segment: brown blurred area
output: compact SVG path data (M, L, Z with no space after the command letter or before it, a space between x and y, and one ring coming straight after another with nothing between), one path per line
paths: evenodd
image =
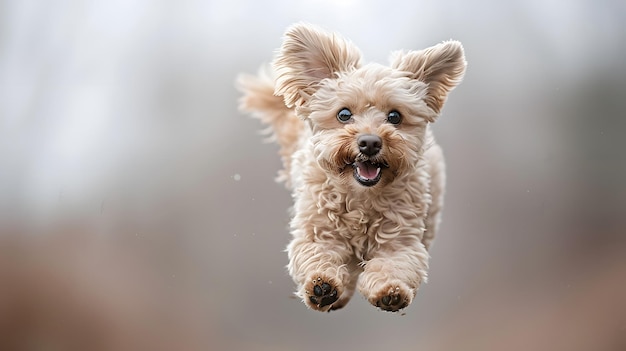
M457 1L419 2L392 1L366 5L352 0L293 3L289 1L125 1L91 2L73 0L33 4L29 2L0 2L0 350L317 350L321 348L376 350L572 350L617 351L626 349L626 60L626 6L620 1ZM234 79L239 72L254 72L270 59L286 26L302 19L342 33L362 49L365 59L385 63L390 50L420 49L453 37L464 44L469 65L465 80L451 95L441 117L433 127L447 158L448 184L442 229L432 248L429 282L421 288L413 304L400 315L377 311L358 295L341 311L325 314L310 311L291 295L295 287L285 271L289 193L273 181L280 164L275 145L263 145L258 122L238 113Z
M0 345L3 350L152 350L206 349L214 335L210 320L210 310L192 293L185 276L158 274L157 266L141 256L141 252L131 240L93 237L88 229L66 228L56 233L47 233L45 238L24 238L29 233L11 232L0 241Z

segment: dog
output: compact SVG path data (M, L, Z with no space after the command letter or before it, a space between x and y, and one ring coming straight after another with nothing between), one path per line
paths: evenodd
M294 205L289 229L293 237L287 247L289 273L298 287L296 293L309 308L320 311L336 310L346 306L356 289L373 305L385 311L398 311L410 305L420 285L427 280L429 249L439 227L445 187L445 165L441 148L435 142L430 126L438 117L450 91L460 83L465 73L466 63L463 47L459 41L447 41L420 51L401 51L392 53L390 66L361 62L361 54L354 44L338 35L306 23L296 23L286 30L283 42L269 69L262 69L258 75L240 75L237 84L242 94L239 109L260 119L279 146L283 165L278 177L293 193Z

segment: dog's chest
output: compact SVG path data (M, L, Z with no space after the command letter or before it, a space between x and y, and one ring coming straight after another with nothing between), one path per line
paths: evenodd
M411 196L409 191L405 190L401 195L395 193L393 198L370 198L361 196L357 197L349 193L343 198L343 204L333 208L339 211L328 217L335 218L336 222L337 233L346 239L353 248L355 256L362 260L367 260L371 250L376 250L378 246L386 242L394 240L400 235L414 235L420 238L423 234L425 214L428 206L424 196Z
M385 216L375 208L376 206L370 201L362 199L357 199L347 196L342 210L337 215L337 219L338 233L350 242L356 256L362 259L366 257L370 247L376 243L378 234L380 231L381 224L385 221Z

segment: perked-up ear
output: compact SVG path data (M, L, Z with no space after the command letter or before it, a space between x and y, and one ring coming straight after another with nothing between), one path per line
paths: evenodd
M292 26L286 31L283 43L273 63L277 76L276 81L275 94L284 97L285 104L289 107L298 106L308 99L316 90L319 82L324 79L334 77L336 72L349 71L359 67L361 56L360 52L354 45L335 34L329 33L309 24L299 23Z
M411 72L411 77L424 82L428 84L427 93L425 100L426 104L437 114L439 114L447 97L448 93L460 83L465 72L466 66L466 62L463 48L460 42L456 41L447 41L442 43L420 51L401 52L395 53L392 57L391 67L399 70Z

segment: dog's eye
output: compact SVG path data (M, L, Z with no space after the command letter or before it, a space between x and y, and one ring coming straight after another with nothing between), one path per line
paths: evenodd
M337 118L340 122L345 123L347 122L352 118L352 114L350 110L346 108L342 108L337 114Z
M401 117L400 113L394 110L394 111L389 112L387 119L388 122L395 125L400 123L402 118Z

